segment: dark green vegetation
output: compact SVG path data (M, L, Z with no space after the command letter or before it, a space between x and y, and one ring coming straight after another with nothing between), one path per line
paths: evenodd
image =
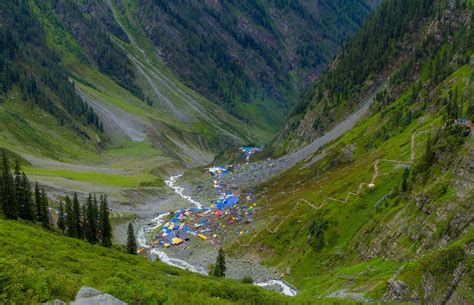
M216 277L225 277L226 267L225 259L225 255L223 250L221 247L218 252L218 255L216 259L216 262L212 269L212 275ZM244 283L247 281L243 281Z
M213 101L217 101L235 116L255 126L259 126L274 132L278 130L286 116L286 111L293 105L293 101L324 67L350 36L357 31L371 7L363 0L339 1L275 1L271 0L255 1L130 1L114 1L120 3L127 9L131 7L136 21L153 42L166 62L180 77L187 84Z
M396 68L400 70L389 80L393 85L409 80L421 59L431 60L429 72L435 83L439 83L449 75L452 69L443 69L451 58L454 47L463 50L469 47L472 40L472 33L469 29L467 24L458 24L459 28L449 28L442 32L429 32L427 28L427 20L439 18L448 7L448 1L433 4L433 1L416 1L403 0L399 1L384 1L376 11L364 24L362 29L348 44L337 57L335 65L329 68L294 109L275 146L280 152L290 150L319 136L357 108L366 95L383 82ZM441 52L439 40L457 30L458 34L454 35L449 47ZM420 41L424 41L413 53L412 46ZM471 5L469 1L459 1L465 6ZM456 60L461 63L469 58L465 57ZM425 30L420 32L420 27ZM429 48L435 45L435 49Z
M67 301L72 301L82 285L92 286L131 304L289 304L291 299L248 284L243 284L236 281L211 279L175 268L159 262L151 263L142 257L126 254L123 249L106 248L86 243L82 241L46 231L34 225L0 219L0 276L1 282L0 303L35 304L58 298Z
M57 54L46 45L46 34L25 1L3 1L0 5L0 20L2 25L0 29L0 95L5 99L5 95L14 88L19 88L22 100L29 102L53 115L58 121L72 129L79 135L86 138L90 137L81 125L95 125L97 130L102 131L103 127L93 109L81 100L75 93L74 84L68 81L68 76Z
M35 183L33 195L31 191L31 185L27 177L24 172L20 172L20 163L16 160L14 174L10 169L10 162L5 151L3 151L0 169L1 174L0 179L0 215L11 220L16 220L20 219L31 222L37 222L47 229L51 229L55 223L60 231L66 232L68 236L86 240L92 244L100 243L103 247L112 247L112 230L109 218L109 209L107 203L107 196L100 195L100 209L95 195L93 198L90 193L86 204L82 206L82 215L77 195L75 192L72 202L67 195L65 199L66 205L65 211L61 201L56 220L56 215L49 207L49 201L46 193L44 189L40 189L38 183Z
M466 304L472 300L474 263L472 248L474 244L473 206L474 195L472 165L474 153L473 126L460 118L473 119L474 65L473 1L412 1L394 0L385 2L368 20L362 31L348 46L328 74L340 81L333 84L329 76L323 76L286 126L292 131L275 142L284 150L301 145L306 140L297 138L296 129L311 126L317 118L319 106L328 105L327 118L337 121L353 110L370 89L384 82L388 86L377 95L368 113L352 130L322 149L323 158L313 163L311 157L258 188L258 199L263 207L255 222L254 228L247 236L227 248L235 255L251 254L264 258L264 263L286 274L286 279L301 289L300 298L333 297L349 299L423 303ZM364 47L369 57L374 47L379 55L387 58L372 67L359 51L361 42L371 42ZM351 71L358 71L366 76L358 80L358 76L344 76ZM346 81L347 91L337 86ZM400 20L404 25L397 23L401 12L406 12ZM338 100L330 98L344 93ZM317 92L324 87L324 95Z
M60 198L57 229L50 223L47 194L36 185L33 196L26 175L3 158L0 193L2 216L0 223L0 303L39 303L55 298L71 301L81 285L93 286L132 304L240 304L321 303L334 299L453 304L469 303L473 295L473 160L474 76L473 0L385 0L297 106L272 146L278 156L312 141L354 111L376 89L380 89L365 117L349 132L322 149L322 158L304 160L273 180L256 187L259 210L245 235L220 251L210 279L135 256L137 247L133 228L130 224L128 248L112 246L107 198L90 196L81 207L77 196ZM111 192L117 203L161 197L161 177L185 168L206 165L221 151L244 142L260 143L271 135L271 125L280 122L291 101L361 22L369 7L360 1L321 1L311 4L301 1L28 1L0 3L0 82L0 142L21 165L32 180L47 180L62 190L93 185ZM221 279L226 273L224 254L257 257L300 289L297 298L289 298L249 285L251 277L238 282ZM212 99L215 104L179 82L162 60L188 85ZM242 122L257 119L252 129Z
M27 221L37 221L46 228L50 228L50 223L48 207L48 199L44 189L40 190L36 182L35 186L34 201L32 195L30 182L24 172L20 172L20 162L16 160L14 174L11 170L10 161L5 150L2 150L2 158L0 166L0 215L12 220L23 219Z
M127 235L127 253L135 255L137 254L137 245L134 228L131 222L128 224Z

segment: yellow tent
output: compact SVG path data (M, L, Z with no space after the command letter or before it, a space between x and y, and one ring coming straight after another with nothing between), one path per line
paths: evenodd
M198 235L201 239L206 240L208 239L205 235L199 234Z
M184 241L180 238L173 238L172 240L172 244L174 245L178 245L182 243Z

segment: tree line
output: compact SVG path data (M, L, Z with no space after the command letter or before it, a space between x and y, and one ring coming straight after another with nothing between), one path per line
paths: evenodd
M92 244L100 244L105 247L112 247L112 229L109 217L109 210L106 195L101 195L97 201L97 197L90 194L85 204L81 206L78 199L77 193L74 193L72 200L68 195L65 199L65 205L61 200L59 204L59 211L57 215L57 221L54 221L54 216L49 207L49 200L46 191L40 187L36 181L34 188L34 195L32 192L31 184L25 173L21 172L19 160L16 161L15 168L12 174L9 159L4 151L2 155L0 182L0 214L9 219L13 220L22 219L27 221L40 223L45 229L52 229L55 222L58 228L66 235L72 237L85 240Z

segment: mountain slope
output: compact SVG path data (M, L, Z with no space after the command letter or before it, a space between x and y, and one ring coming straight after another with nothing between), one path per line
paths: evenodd
M417 43L427 31L420 32L418 28L428 26L427 21L431 19L434 14L438 13L435 5L429 1L396 2L386 1L381 4L376 13L371 15L364 24L362 29L337 57L321 79L316 82L313 89L308 91L306 95L293 111L283 130L278 137L276 149L292 150L310 142L332 127L345 116L355 110L363 99L368 94L400 66L413 51L413 45Z
M53 201L74 191L85 194L92 191L108 194L112 202L137 204L163 191L162 178L185 168L209 164L221 150L245 143L261 141L269 135L257 129L250 129L223 109L180 83L147 46L147 39L142 39L137 47L132 40L138 41L139 32L121 26L108 3L59 1L19 1L3 3L0 15L0 42L2 46L0 60L0 146L21 155L30 162L25 170L32 178L49 188ZM128 190L136 187L140 193L144 187L148 188L142 197ZM168 108L166 102L177 109L184 118Z
M0 274L2 289L0 293L0 302L23 304L37 304L58 298L67 301L71 301L81 286L88 285L102 290L130 304L289 304L291 300L277 293L273 293L249 284L243 284L236 281L208 278L172 267L160 262L149 262L145 258L126 254L121 251L88 244L82 241L55 234L38 227L0 219L0 237L2 242L0 264Z
M321 148L279 176L257 187L258 201L262 207L251 231L227 248L236 255L257 255L266 264L279 269L288 281L300 288L302 297L332 297L362 301L372 300L423 303L468 304L473 294L473 214L474 178L471 171L474 158L473 125L459 118L474 119L473 96L473 3L469 1L404 1L387 1L368 19L369 23L347 48L344 54L358 54L360 37L369 37L374 28L381 33L392 33L394 60L389 58L361 79L341 91L338 84L331 81L330 76L342 81L345 71L361 71L367 68L366 58L341 55L304 101L274 144L283 151L293 150L318 137L314 129L306 134L308 138L298 138L299 127L308 126L324 104L331 105L326 116L330 123L324 122L327 131L336 123L359 106L366 96L381 84L387 86L377 94L367 113L352 130ZM397 34L398 24L381 20L394 20L413 6L421 10L402 21L414 31L401 35ZM378 35L368 39L375 41L374 48L385 41L386 36ZM375 20L382 22L374 26L369 26Z
M121 11L129 11L132 20L152 41L157 50L158 55L177 73L182 81L205 96L218 103L240 119L271 131L276 131L285 118L285 112L308 82L314 78L329 61L344 41L358 29L370 6L363 1L199 1L184 2L176 1L128 1L113 1Z
M157 174L163 176L181 169L209 164L223 150L246 143L264 144L283 120L285 106L275 106L275 101L290 100L297 91L294 82L304 86L305 81L288 82L317 72L344 40L356 30L369 8L363 1L356 1L339 5L323 2L311 6L307 3L268 2L244 4L224 1L214 10L211 3L193 3L193 7L202 13L200 17L213 15L250 22L248 27L232 29L229 22L222 20L223 29L234 34L236 40L231 43L218 35L216 26L206 26L207 17L201 20L204 32L185 31L170 18L166 27L157 28L151 15L143 14L156 6L171 5L176 9L183 4L127 1L33 1L29 0L2 4L1 26L2 36L2 80L0 112L0 145L29 159L32 167L27 169L36 179L53 187L69 189L95 187L92 181L77 180L78 176L70 169L93 164L103 172L127 173L127 185L132 185L133 177L141 177L136 184L161 185L151 177ZM221 68L224 63L217 58L196 56L196 61L190 60L189 48L199 41L204 48L195 48L202 56L210 45L202 37L206 32L224 46L221 56L229 56L230 45L237 44L239 63L245 63L243 73L230 82L230 70L214 69L211 59ZM180 27L187 49L169 50L175 36L168 37L166 47L157 43L157 36L168 35L174 26ZM229 107L224 101L222 92L240 101L243 92L272 97L261 99L259 106L246 100L237 108ZM209 73L212 69L224 81L220 91L210 85ZM266 46L266 36L280 46L281 54ZM242 55L255 52L256 62L246 64ZM196 70L190 79L180 72L195 68L194 61L202 70ZM115 189L110 195L124 201L122 189ZM181 12L191 24L190 6ZM254 81L266 74L265 80L253 90ZM98 172L83 168L88 174L83 176L94 177ZM314 39L322 48L313 52ZM155 9L156 16L171 13ZM306 27L315 28L315 34L305 31ZM196 90L184 85L175 75ZM133 152L137 155L124 155L124 151ZM261 16L253 8L262 9ZM296 48L307 50L300 54ZM175 60L181 55L182 63ZM206 93L207 98L196 92ZM270 59L267 64L262 58Z

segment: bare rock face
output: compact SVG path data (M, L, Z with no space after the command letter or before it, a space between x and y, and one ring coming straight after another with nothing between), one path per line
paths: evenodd
M83 286L79 291L76 297L75 301L71 302L71 305L126 305L128 304L110 295L102 292L93 288Z
M398 301L396 302L404 301L419 302L419 300L415 293L411 290L408 284L398 279L395 276L388 280L387 285L388 283L388 288L386 292L382 298L382 301Z

